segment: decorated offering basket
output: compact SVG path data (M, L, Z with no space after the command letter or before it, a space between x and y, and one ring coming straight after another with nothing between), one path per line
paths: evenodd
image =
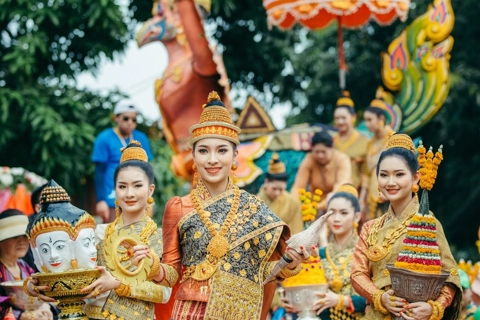
M443 271L439 274L432 274L420 273L401 268L396 268L390 263L387 267L390 274L392 288L397 296L404 298L410 303L423 301L434 300L438 297L446 279L447 279L450 273Z
M28 311L34 310L40 307L44 302L34 297L29 296L24 292L23 285L23 281L9 281L0 283L7 295L9 295L11 299L10 300L14 306L18 308L23 310Z
M82 299L92 291L84 292L80 291L92 283L100 277L100 271L96 269L89 269L87 270L77 270L58 273L36 273L32 275L32 278L38 280L38 286L49 286L50 290L44 291L42 293L47 296L55 299L59 301L57 306L61 311L59 318L60 319L88 320L88 317L82 309L85 303Z

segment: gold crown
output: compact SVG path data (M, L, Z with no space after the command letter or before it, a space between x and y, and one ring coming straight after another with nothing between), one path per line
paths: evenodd
M371 101L369 106L371 107L375 107L386 111L390 111L389 110L386 103L383 99L375 99Z
M336 107L340 107L345 106L352 108L354 108L354 103L352 99L350 98L350 94L348 91L344 90L342 93L342 97L339 98L336 103Z
M85 212L80 218L74 227L74 234L75 240L78 236L79 232L83 229L93 228L95 231L96 226L96 222L94 218L89 214Z
M40 204L50 203L65 202L70 202L70 198L64 188L60 186L55 184L55 185L45 187L42 191L41 193L40 200Z
M356 198L358 199L358 190L351 184L347 183L342 185L337 189L336 193L337 192L343 192L348 193L352 195Z
M410 151L416 154L416 150L414 144L412 140L409 135L403 134L397 134L393 133L389 138L387 143L386 150L390 149L391 148L402 148Z
M27 235L30 241L30 244L34 247L36 247L36 237L41 234L54 231L63 231L67 233L73 241L75 238L75 231L73 226L68 222L62 219L56 218L46 217L42 217L39 221L35 222L35 224Z
M190 127L189 131L192 136L190 142L191 147L192 145L199 140L206 138L216 138L225 139L239 145L239 139L238 134L242 131L238 127L234 125L229 113L223 104L217 92L213 91L208 94L207 103L203 105L203 109L199 123Z
M142 148L140 143L136 140L132 140L127 147L121 149L122 153L120 161L120 163L131 160L137 160L141 161L148 162L148 157L146 151Z
M271 174L282 174L286 172L286 168L284 163L279 159L279 155L275 152L269 161L268 173Z

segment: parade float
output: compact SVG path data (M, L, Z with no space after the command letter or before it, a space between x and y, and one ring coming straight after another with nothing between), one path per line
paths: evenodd
M229 101L224 99L228 93L228 80L222 60L210 47L206 38L195 42L188 42L188 32L203 34L201 15L191 13L194 8L176 3L176 31L168 34L169 26L163 10L169 10L162 2L154 2L153 16L136 35L139 45L161 40L166 46L170 61L162 78L155 82L155 96L161 111L165 136L174 152L171 167L177 176L190 180L193 174L192 167L191 150L188 145L188 128L198 120L205 93L214 90L219 92L234 117ZM375 98L382 98L387 104L389 121L393 130L413 134L425 125L441 108L448 94L450 86L450 54L453 44L453 38L450 34L454 24L454 15L450 0L433 0L427 11L412 22L390 44L382 56L381 72L383 83L378 89ZM327 130L333 133L333 128L326 125L299 125L280 130L276 129L267 113L255 99L250 97L235 122L242 130L236 175L237 184L248 191L256 192L263 182L271 155L276 151L285 163L289 172L296 172L306 152L310 151L310 139L316 131ZM311 30L320 29L336 21L338 25L338 33L340 60L340 77L344 79L345 71L342 52L342 27L352 28L362 26L372 19L381 24L389 24L396 18L405 19L408 9L409 0L387 1L369 1L365 0L351 1L293 0L289 1L264 0L268 24L287 30L297 23ZM202 65L209 65L212 76L201 79L192 76L192 62L202 56ZM197 7L210 8L209 0L197 0ZM202 94L198 98L192 86L202 90ZM291 174L288 183L289 188L295 176ZM183 117L176 117L180 111ZM345 79L339 83L344 86Z

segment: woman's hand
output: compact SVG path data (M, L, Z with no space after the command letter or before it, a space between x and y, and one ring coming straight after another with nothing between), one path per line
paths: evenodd
M94 298L101 293L115 289L120 286L121 282L114 277L111 273L107 271L105 267L101 266L98 266L95 268L101 271L101 276L94 282L88 286L82 289L81 292L87 292L91 290L93 291L85 297L86 299L90 298Z
M317 315L319 315L326 309L335 307L338 303L339 298L338 295L329 290L327 293L315 293L316 296L320 298L321 299L316 300L313 306L313 310L317 311Z
M287 298L283 297L282 299L281 297L281 302L282 302L285 309L287 313L294 314L296 314L298 311L291 305L290 304L290 300Z
M122 244L127 250L127 255L129 256L131 261L135 266L139 264L141 260L147 257L149 257L150 253L149 248L148 246L142 245L131 246L129 243L123 242Z
M315 246L311 248L311 249L309 253L303 246L300 246L300 253L299 253L295 250L288 248L287 249L286 255L292 259L293 261L287 265L288 270L289 269L293 269L296 267L305 260L309 259L311 255L312 256L318 256L318 250Z
M382 294L381 301L382 305L391 313L392 313L398 317L402 316L401 315L400 312L405 312L406 300L402 298L397 297L394 295L394 291L390 289Z
M25 280L26 282L27 280L26 287L28 292L31 296L36 297L41 300L47 302L55 302L56 300L50 297L46 296L41 293L44 291L49 291L51 287L47 286L37 286L38 280L39 279L34 279L30 277Z
M418 302L410 304L406 304L406 308L405 312L402 312L401 315L405 320L428 320L431 316L433 311L431 305L425 302Z

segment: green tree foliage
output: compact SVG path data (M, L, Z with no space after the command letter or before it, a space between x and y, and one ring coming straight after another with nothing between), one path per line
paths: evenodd
M20 166L49 178L54 178L71 192L77 191L86 175L92 172L92 166L89 159L94 138L97 132L110 125L109 112L113 101L118 100L119 94L115 92L105 98L96 93L75 88L75 76L84 71L95 72L102 58L112 58L114 54L122 52L127 40L127 27L119 7L115 2L104 0L0 0L0 124L2 128L0 135L0 164L10 166Z

